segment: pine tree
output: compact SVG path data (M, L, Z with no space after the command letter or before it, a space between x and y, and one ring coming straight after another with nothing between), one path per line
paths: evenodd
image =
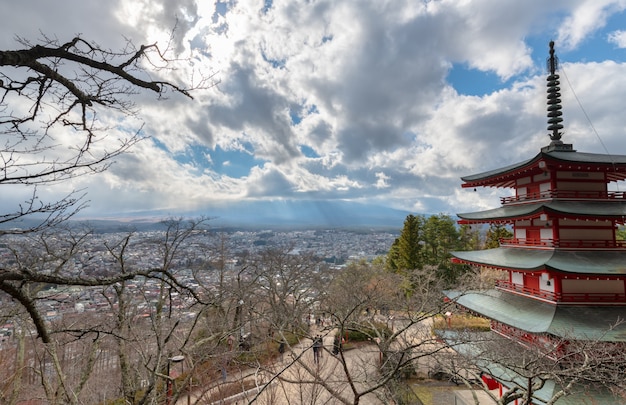
M408 215L404 222L404 226L398 241L398 268L402 270L412 270L422 268L423 264L423 226L425 222L425 218L421 216Z
M421 270L427 265L437 273L437 277L453 284L458 276L465 270L465 266L452 264L450 252L454 250L463 250L471 248L461 234L453 218L445 214L439 214L428 217L421 215L408 215L404 222L404 226L400 235L394 242L387 256L387 267L390 271L402 274L409 279L413 270Z
M486 234L485 249L496 248L500 246L500 239L507 239L513 237L512 231L508 229L505 225L499 224L491 224Z

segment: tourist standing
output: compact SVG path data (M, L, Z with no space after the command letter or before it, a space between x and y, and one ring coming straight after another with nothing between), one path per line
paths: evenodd
M278 350L280 357L279 357L281 362L283 361L283 357L285 350L285 342L283 341L281 341L279 346L278 349Z
M319 365L319 361L321 356L321 351L323 346L322 341L322 339L320 335L316 335L313 340L313 347L314 363Z
M339 354L341 346L341 339L339 335L335 335L333 342L333 355L335 355Z

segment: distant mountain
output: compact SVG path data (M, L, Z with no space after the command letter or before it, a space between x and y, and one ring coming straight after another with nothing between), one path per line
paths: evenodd
M215 225L265 227L319 227L332 228L361 227L392 228L401 229L404 221L409 212L378 206L345 201L283 200L279 201L243 201L224 207L209 207L195 213L214 218L211 222Z
M245 201L213 206L188 212L160 211L145 211L132 213L97 215L92 214L88 217L77 215L72 222L86 222L92 227L101 232L117 232L131 229L142 230L165 229L158 223L164 219L174 217L198 217L203 216L211 219L210 224L212 228L260 229L319 228L352 228L401 229L404 221L409 212L380 206L344 201L322 201L279 200L275 201ZM34 225L36 221L24 220L19 223L7 224L0 228L26 228Z

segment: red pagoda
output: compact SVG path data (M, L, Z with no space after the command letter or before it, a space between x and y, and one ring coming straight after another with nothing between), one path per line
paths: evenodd
M626 317L626 241L616 239L616 229L626 221L626 197L624 191L609 191L609 185L626 179L626 155L582 153L561 141L562 117L557 59L551 42L548 63L548 127L551 142L531 159L502 168L462 178L464 188L493 187L514 189L514 196L501 198L501 207L485 211L458 214L461 224L500 224L512 226L512 239L501 240L498 248L476 251L453 252L453 261L479 267L500 270L505 275L492 290L450 295L463 308L490 319L492 331L525 346L551 347L565 341L580 340L612 344L626 341L626 325L618 323ZM608 404L625 403L608 393L594 393L593 402L588 402L588 392L562 397L556 404L576 404L589 403ZM557 387L545 387L533 397L533 404L545 404ZM490 375L499 385L500 393L512 387L496 375Z

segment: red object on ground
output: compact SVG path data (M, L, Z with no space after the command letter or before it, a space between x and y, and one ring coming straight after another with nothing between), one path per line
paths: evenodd
M489 390L497 389L500 385L498 381L491 377L487 375L483 374L481 377L482 380L485 384Z

